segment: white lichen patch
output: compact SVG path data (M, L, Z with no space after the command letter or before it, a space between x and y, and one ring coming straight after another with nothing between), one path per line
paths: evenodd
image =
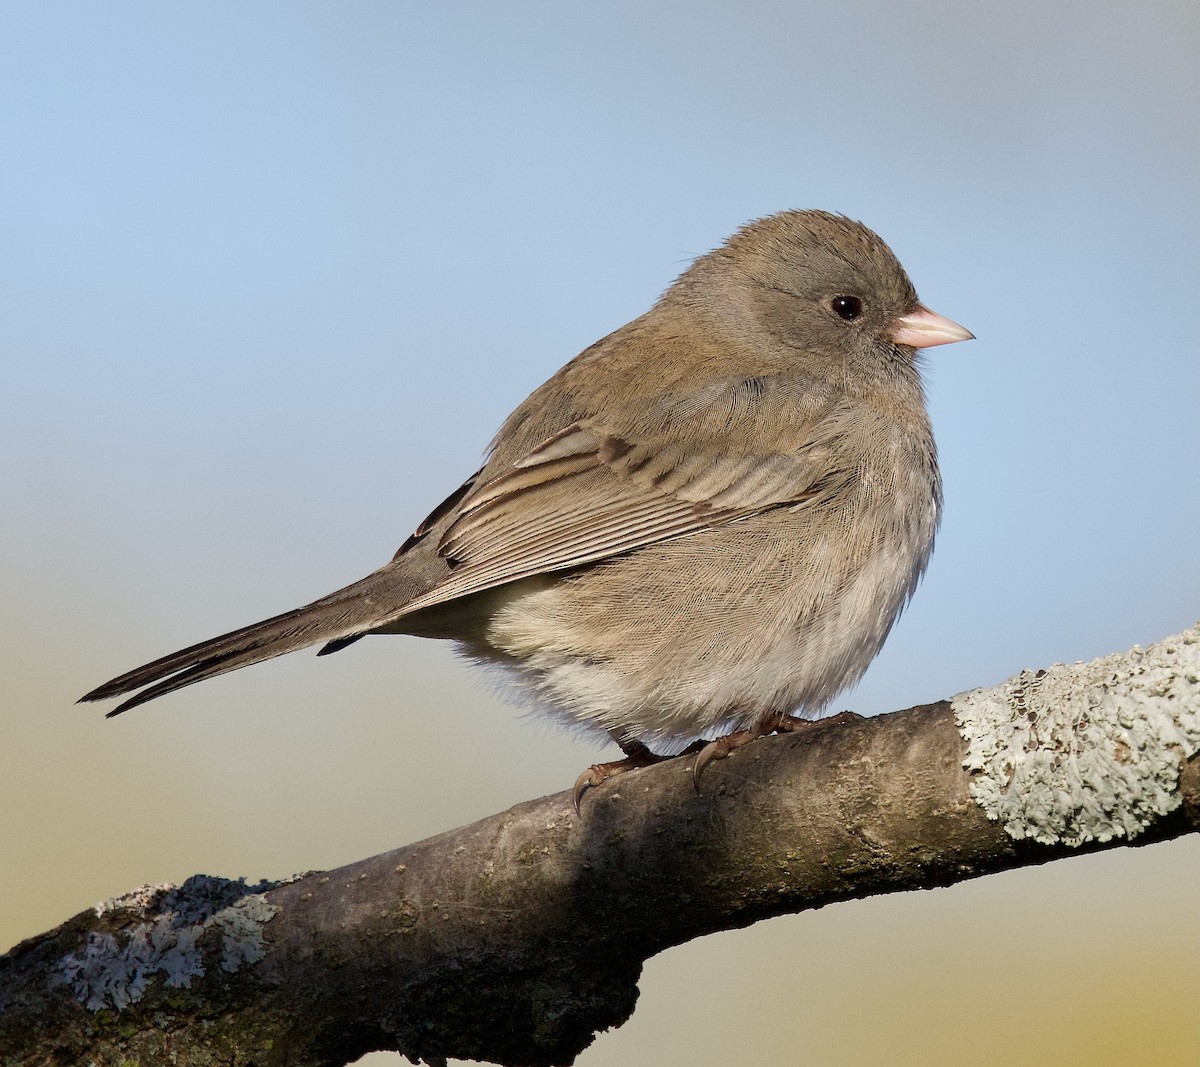
M97 918L103 917L106 913L116 911L145 911L150 908L166 893L176 888L172 883L162 883L157 885L143 885L129 892L96 904L94 909Z
M209 929L221 932L220 968L235 973L243 964L258 962L264 955L262 927L280 910L262 895L282 882L264 882L249 887L243 878L236 881L200 875L189 879L181 886L147 886L95 906L98 918L126 911L137 918L116 932L91 932L81 953L70 953L58 963L58 977L70 986L78 1000L92 1011L110 1007L119 1010L141 999L151 979L160 975L166 987L185 988L205 971L205 959L199 941Z
M1001 821L1012 838L1073 845L1135 835L1182 803L1178 785L1182 762L1200 750L1200 626L1144 649L1138 648L1089 662L1025 672L999 686L958 695L953 702L956 721L969 749L963 766L974 772L970 792L991 819Z
M222 933L222 950L221 967L225 972L234 973L244 964L258 962L264 955L262 927L280 910L261 894L253 894L241 898L235 904L220 911L209 920L209 924L218 927Z

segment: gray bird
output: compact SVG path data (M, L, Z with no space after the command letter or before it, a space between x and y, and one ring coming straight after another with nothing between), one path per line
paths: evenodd
M973 337L966 329L922 306L906 273L884 241L857 221L819 211L791 211L754 221L687 269L650 311L591 346L531 394L500 427L482 468L439 505L380 570L312 603L169 655L107 682L81 699L98 700L136 691L109 716L204 679L323 641L325 655L371 633L394 633L455 640L472 658L505 667L531 699L561 721L608 734L626 758L587 769L576 783L575 797L616 773L660 760L649 745L670 751L714 731L724 734L701 750L695 771L760 734L800 727L862 675L910 597L929 560L941 507L940 474L918 366L918 350Z

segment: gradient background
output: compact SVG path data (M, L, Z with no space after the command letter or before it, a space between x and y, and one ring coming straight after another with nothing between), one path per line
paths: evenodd
M668 3L58 3L7 0L0 20L0 949L129 887L205 873L256 878L345 864L565 787L604 750L523 718L441 644L374 638L328 660L301 654L193 688L113 722L71 701L103 679L155 656L316 597L374 568L470 470L507 411L568 357L645 309L686 263L750 218L784 208L825 207L865 220L895 248L929 305L971 327L980 340L931 353L928 380L946 481L946 523L925 585L862 685L836 704L876 713L950 695L1051 661L1089 658L1182 630L1200 614L1200 89L1200 7L1179 3ZM635 1018L584 1053L580 1064L1194 1064L1200 1054L1200 841L1195 838L1015 872L944 890L845 904L692 943L648 962Z

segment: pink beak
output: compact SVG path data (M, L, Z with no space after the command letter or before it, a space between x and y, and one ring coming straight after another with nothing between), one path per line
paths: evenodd
M947 318L938 314L919 304L915 310L896 319L887 332L892 342L920 349L972 339L974 335L967 329Z

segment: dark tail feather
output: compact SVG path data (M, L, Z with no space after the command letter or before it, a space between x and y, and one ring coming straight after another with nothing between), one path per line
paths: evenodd
M361 638L367 634L359 632L345 637L335 639L328 642L317 652L317 656L324 656L339 651L361 639Z
M386 568L311 604L191 646L114 678L83 696L80 702L101 700L142 689L107 714L108 718L193 683L322 642L330 642L336 649L345 646L390 615L417 592L412 582Z

